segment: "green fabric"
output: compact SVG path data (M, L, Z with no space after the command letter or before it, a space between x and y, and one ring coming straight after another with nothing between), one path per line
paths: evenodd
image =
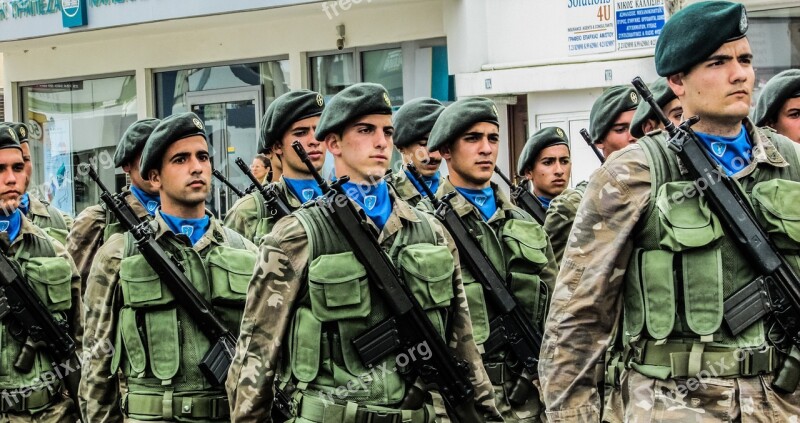
M393 136L394 145L399 148L406 147L418 142L427 137L431 131L437 119L445 108L438 100L431 98L424 97L414 99L407 102L396 112L393 118L393 125L395 130Z
M641 272L641 278L642 293L644 294L645 320L648 332L653 338L658 340L667 338L674 328L676 304L675 282L672 276L673 252L659 250L653 250L642 253Z
M308 272L309 288L312 310L315 317L323 322L337 321L343 319L363 318L370 314L371 308L370 292L365 269L352 252L342 252L342 253L319 256L311 262Z
M404 280L420 303L423 309L427 310L437 308L447 307L454 296L452 281L454 269L454 262L453 257L448 247L429 244L416 244L405 247L399 255L398 265Z
M265 152L281 142L286 131L296 122L311 117L321 115L325 105L323 97L320 93L304 89L287 92L275 99L268 107L261 121L261 135L258 148L258 152Z
M747 15L743 4L724 1L702 1L685 7L670 17L663 27L657 41L655 51L655 64L657 73L664 77L687 71L707 58L723 44L743 37L748 29Z
M160 121L147 139L143 148L140 161L140 174L146 181L149 177L149 171L155 169L161 168L163 155L170 146L176 141L193 136L201 136L207 141L207 136L205 132L205 127L201 119L195 114L187 111L186 113L174 114L167 117Z
M382 85L373 83L357 83L346 88L337 94L329 101L321 115L315 134L317 140L324 141L328 134L340 132L346 125L363 116L377 114L392 115L392 107L388 92Z
M800 202L800 182L776 179L759 183L754 186L752 193L753 205L757 211L756 215L762 225L768 233L776 246L782 249L798 250L800 241L800 211L797 206Z
M154 118L145 118L137 121L130 125L123 134L118 144L114 154L114 161L115 167L121 167L134 161L143 148L148 138L156 127L162 121Z
M2 123L0 126L0 149L13 148L19 149L21 151L20 143L15 130L10 124L6 123Z
M604 139L607 134L620 114L627 111L636 109L639 103L639 96L633 87L629 85L617 86L606 89L595 101L591 109L589 119L589 130L592 142L597 143Z
M499 126L497 107L493 101L487 98L481 97L470 97L455 102L444 109L431 130L427 146L429 151L434 152L439 150L442 146L449 145L476 123L485 122L491 123Z
M637 108L630 125L630 133L636 138L640 138L645 135L642 129L642 125L648 120L654 120L658 121L654 112L647 101L641 101ZM662 108L677 97L669 86L666 78L661 77L648 86L657 104Z
M657 189L656 205L661 223L661 238L660 242L662 247L678 252L706 245L723 236L723 230L718 218L713 214L704 196L697 195L696 189L693 196L686 196L684 192L691 193L694 183L687 181L680 181L676 182L667 182Z
M569 139L561 128L557 127L548 127L539 130L532 135L527 141L518 160L517 171L522 176L528 169L532 168L539 153L545 148L556 145L566 145L569 149Z
M755 107L753 111L753 121L759 126L769 125L776 120L778 113L788 99L800 96L800 69L787 69L772 77L762 89Z
M720 249L698 249L684 252L681 256L682 272L685 314L687 326L693 332L701 336L710 335L720 328L723 316L723 285L719 282L723 280L722 269L723 263Z
M60 257L35 257L29 259L25 264L26 274L27 278L31 285L47 307L52 311L67 311L72 307L71 294L71 286L72 272L70 263Z
M500 231L500 235L505 251L504 257L506 262L510 290L521 304L533 322L542 327L548 310L550 292L548 287L542 280L539 275L549 263L546 255L547 245L547 236L542 227L536 223L515 219L510 219L505 222Z

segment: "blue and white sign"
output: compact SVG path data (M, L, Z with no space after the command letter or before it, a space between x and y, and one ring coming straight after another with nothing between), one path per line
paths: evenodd
M87 16L87 7L86 0L61 0L61 4L62 24L64 28L72 28L87 25L88 21Z
M615 18L616 18L617 50L626 50L646 48L654 48L658 37L665 22L664 0L617 0Z
M566 0L568 55L579 55L615 52L615 40L614 5L611 0Z

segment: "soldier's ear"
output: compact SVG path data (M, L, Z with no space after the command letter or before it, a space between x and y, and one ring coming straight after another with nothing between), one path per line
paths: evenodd
M160 172L158 170L152 169L150 169L148 175L148 180L154 189L159 190L161 186Z
M452 157L450 146L451 145L444 145L446 146L441 146L437 151L441 154L440 155L445 161L449 161Z
M328 151L335 157L341 156L342 148L342 141L341 136L335 133L329 133L325 138L324 142L325 142Z
M680 98L685 94L684 78L686 74L684 73L677 73L679 74L674 74L667 77L667 81L670 87L677 97Z

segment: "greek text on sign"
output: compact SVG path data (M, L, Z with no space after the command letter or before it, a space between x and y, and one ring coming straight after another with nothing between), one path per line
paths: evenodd
M578 55L604 53L615 51L615 40L614 5L611 0L566 0L568 55Z
M654 48L658 37L665 22L664 0L616 0L616 17L617 50L626 50L646 48Z

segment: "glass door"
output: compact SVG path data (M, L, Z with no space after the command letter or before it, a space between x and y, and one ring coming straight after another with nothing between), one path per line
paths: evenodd
M218 170L235 186L243 191L250 185L249 180L234 163L239 156L249 165L257 153L257 143L260 132L260 119L262 115L261 87L241 88L187 93L187 102L191 111L199 116L204 122L209 141L213 168ZM218 180L212 176L212 190L206 206L217 216L222 219L238 197L233 191Z

